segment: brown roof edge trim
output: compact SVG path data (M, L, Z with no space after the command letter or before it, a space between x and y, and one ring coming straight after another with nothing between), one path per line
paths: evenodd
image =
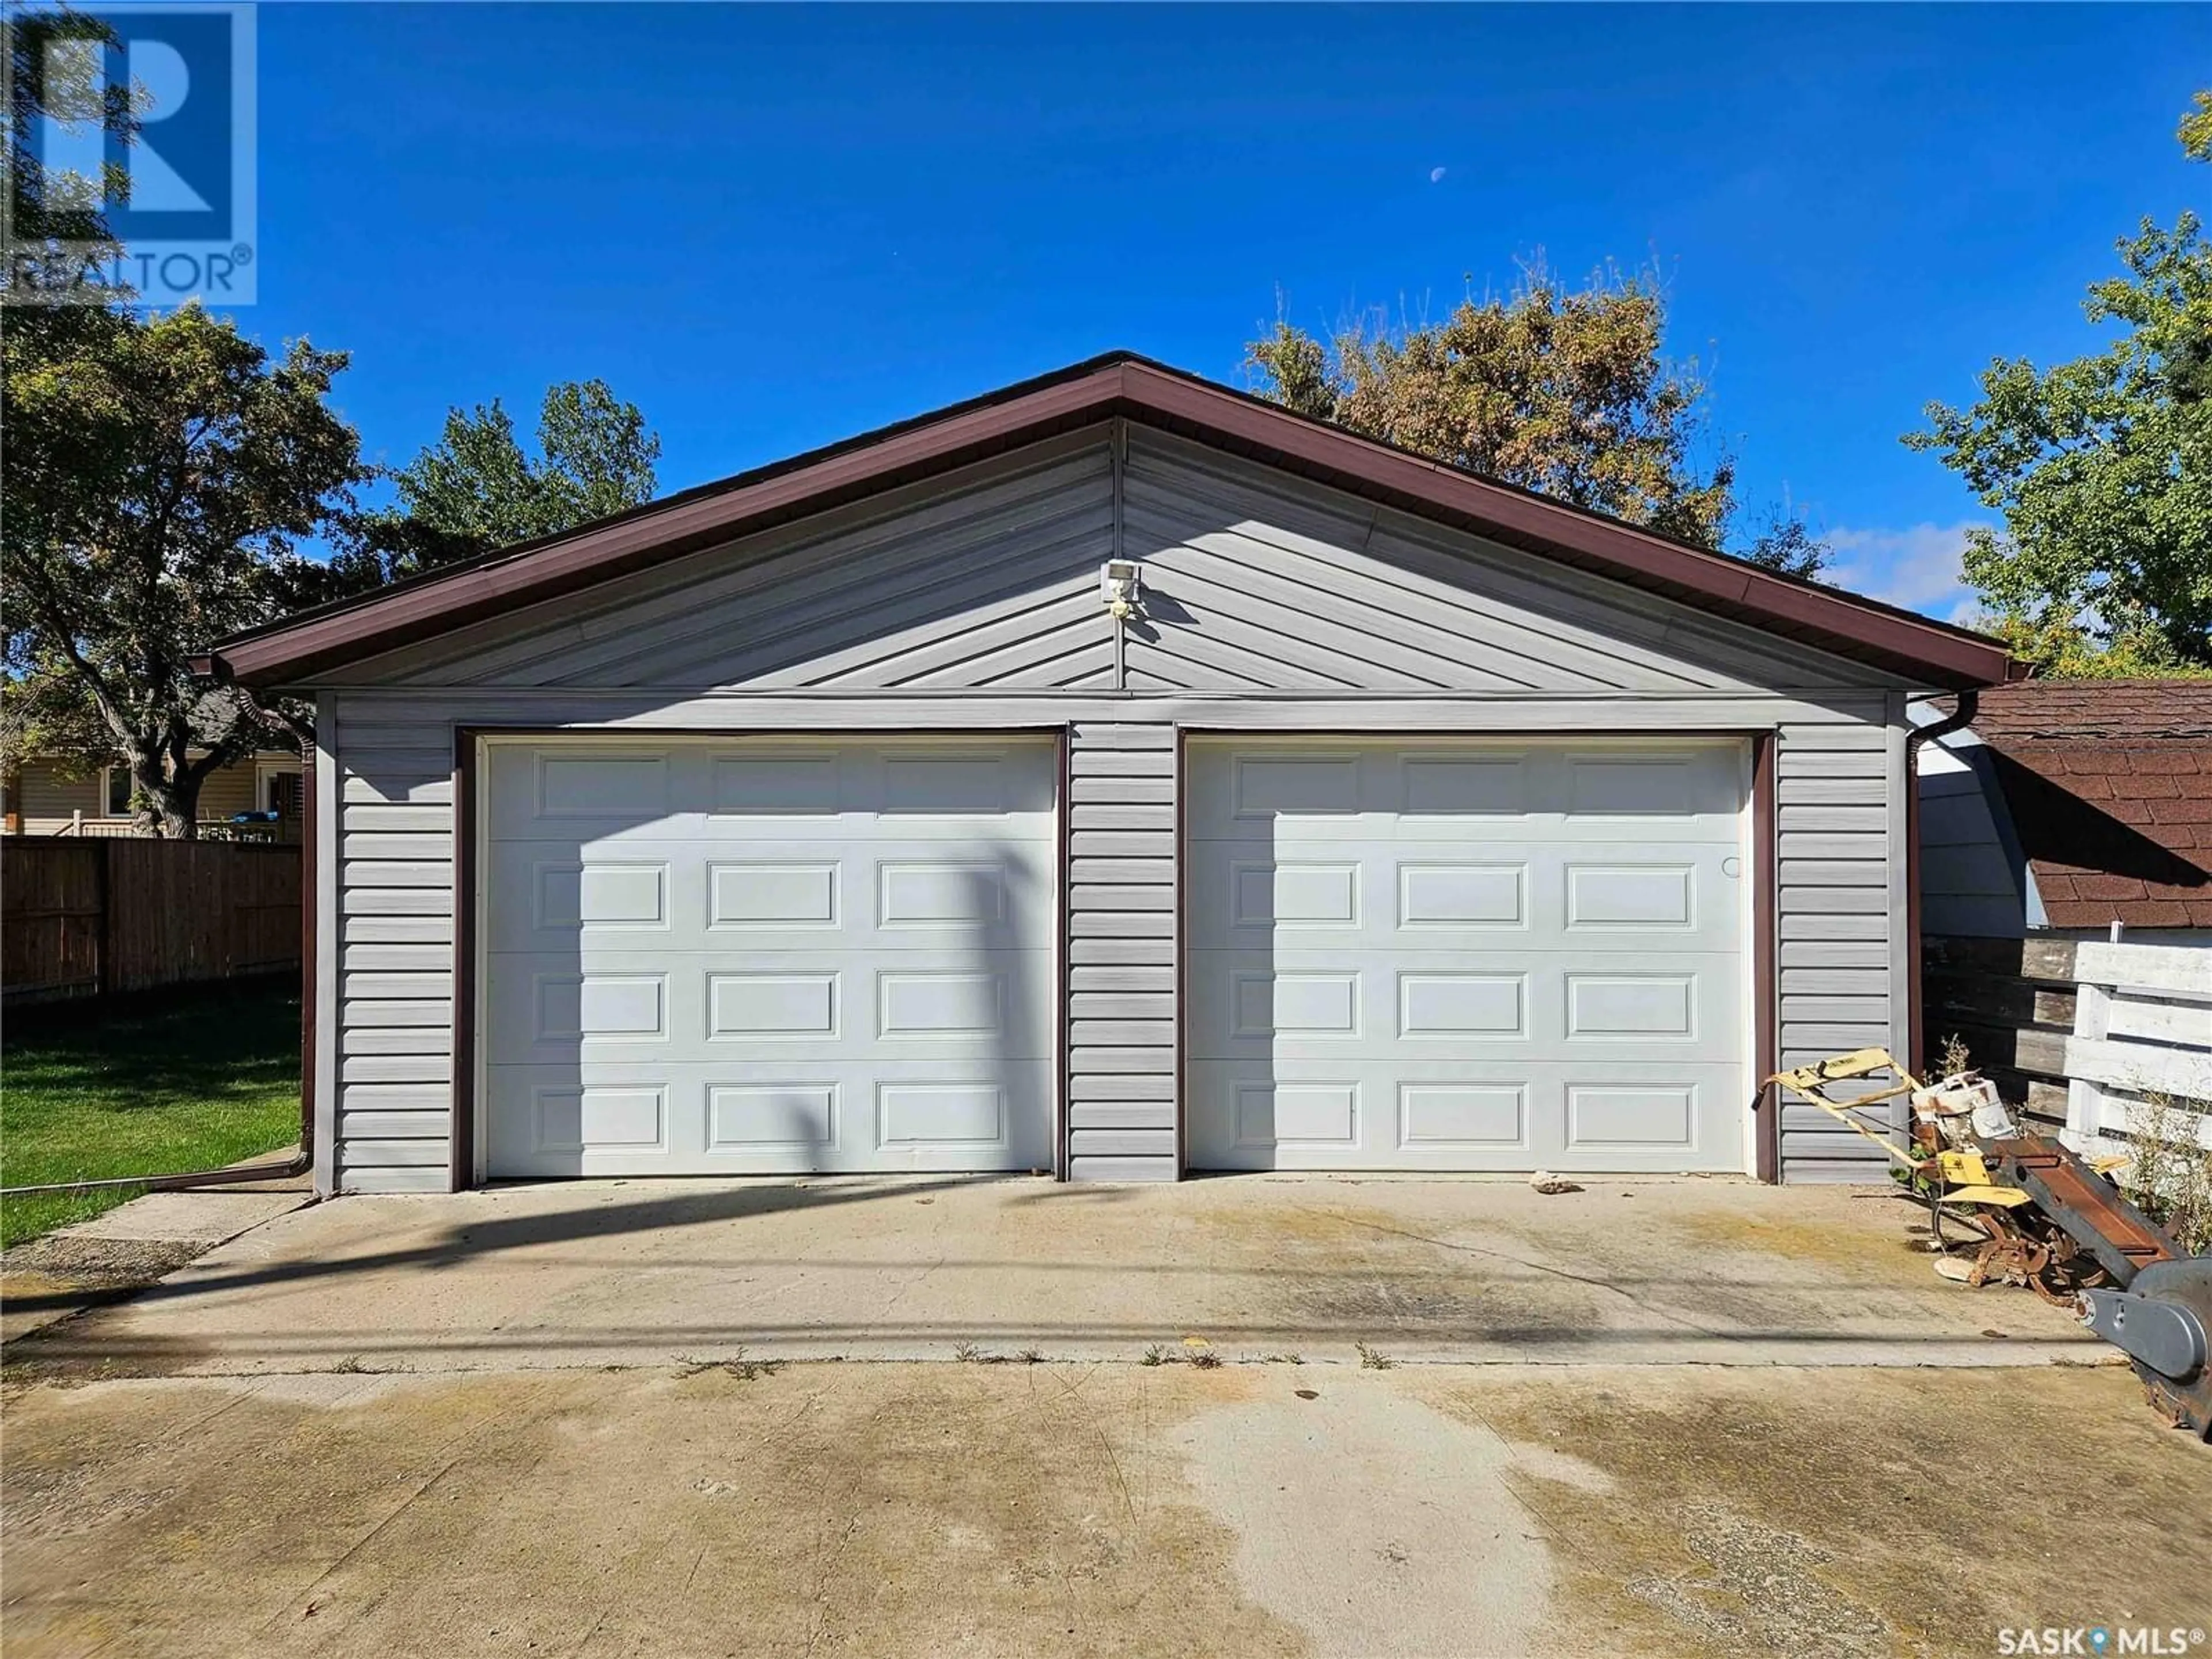
M692 492L532 548L509 550L352 604L218 643L207 665L250 685L298 684L335 667L710 547L725 540L931 477L1014 447L1118 415L1249 449L1355 493L1485 532L1527 550L1547 551L1626 581L1831 643L1840 651L1953 688L2002 683L2011 667L2001 642L1852 595L1790 579L1400 450L1161 365L1125 356L1094 362Z
M1128 366L1136 405L1253 442L1331 475L1356 491L1382 489L1484 522L1514 539L1558 544L1643 586L1657 580L1720 602L1801 625L1927 666L1945 668L1978 684L2001 682L2009 662L2001 642L1850 594L1772 574L1730 556L1679 543L1632 525L1570 507L1171 372L1136 362ZM1853 626L1843 627L1838 611L1848 612Z
M947 419L910 425L877 443L834 453L816 464L766 476L756 483L646 509L517 556L503 554L331 612L216 644L210 667L252 686L277 684L429 638L522 604L551 599L711 546L721 540L896 487L1107 416L1119 395L1119 364L1030 394L1016 404L987 405Z

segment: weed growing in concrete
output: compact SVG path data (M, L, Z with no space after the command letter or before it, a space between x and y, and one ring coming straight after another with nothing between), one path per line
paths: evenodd
M958 1363L987 1365L999 1365L1017 1363L1032 1364L1043 1363L1046 1357L1041 1349L1034 1346L1028 1346L1011 1354L986 1351L975 1343L963 1341L954 1347L954 1357Z
M1146 1366L1158 1366L1169 1362L1169 1352L1162 1345L1155 1344L1147 1346L1139 1363Z
M331 1368L335 1373L349 1375L367 1373L368 1369L358 1355L349 1357L340 1361Z
M1363 1340L1354 1344L1359 1358L1361 1368L1382 1370L1393 1368L1395 1363Z
M757 1360L746 1358L744 1348L739 1347L730 1357L699 1358L690 1356L679 1356L681 1377L691 1377L717 1368L742 1382L750 1382L763 1376L772 1376L782 1369L786 1362L780 1360Z
M1209 1349L1192 1351L1188 1356L1186 1362L1195 1369L1206 1370L1219 1368L1223 1363L1219 1354Z

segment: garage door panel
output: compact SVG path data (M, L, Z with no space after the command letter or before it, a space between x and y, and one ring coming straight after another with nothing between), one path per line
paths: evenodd
M1739 1162L1750 1104L1739 1067L1723 1065L1563 1065L1554 1062L1408 1061L1387 1072L1314 1060L1276 1062L1194 1060L1190 1066L1193 1162L1213 1169L1336 1169L1524 1170L1538 1166L1658 1173L1713 1167L1706 1149L1715 1142L1732 1146Z
M1742 750L1731 744L1387 744L1314 738L1295 744L1212 742L1194 745L1190 781L1189 1156L1199 1167L1659 1170L1742 1168Z
M1646 845L1699 842L1727 839L1730 815L1643 819L1555 812L1492 822L1474 821L1455 826L1441 817L1418 820L1386 814L1363 814L1340 818L1278 819L1272 829L1244 822L1220 827L1211 833L1192 830L1194 842L1246 841L1286 854L1324 858L1343 845L1371 842L1379 830L1386 830L1393 844L1407 848L1441 842L1455 848L1528 842L1533 829L1547 831L1563 826L1584 826L1584 833Z
M1055 768L1036 763L1042 745L1032 739L908 746L832 742L697 741L658 747L594 738L532 746L503 745L495 753L489 799L502 839L652 838L672 820L713 818L718 840L803 836L824 822L865 830L878 817L896 819L900 834L920 838L963 838L976 818L999 820L1023 834L1055 814Z
M996 968L922 975L849 973L810 967L780 969L756 968L686 975L595 969L501 972L494 975L490 1012L500 1037L501 1062L541 1063L574 1058L652 1066L685 1051L782 1052L796 1048L833 1058L971 1055L981 1060L1045 1058L1051 1053L1053 1022L1048 1001L1034 987L1051 971L1045 959L1014 955Z
M793 951L674 957L661 952L592 947L582 956L500 956L492 963L490 1012L501 1055L539 1061L573 1053L648 1060L703 1041L717 1048L799 1042L823 1053L975 1053L1042 1058L1050 1054L1053 1012L1050 957L1039 951L985 951L945 958L886 957L868 962L825 964L819 952Z
M696 1003L686 1008L688 981L679 975L672 981L664 962L629 969L610 969L586 973L572 962L544 962L517 958L492 959L486 1000L492 1046L488 1052L494 1065L510 1060L556 1060L582 1052L629 1052L647 1056L665 1051L674 1030L691 1028L698 1018Z
M491 750L484 956L490 1164L495 1175L806 1169L1025 1168L1049 1163L1055 1032L1056 751L1050 744L872 739L865 742L498 744Z
M522 1176L726 1174L1048 1167L1052 1066L1043 1061L983 1063L950 1058L892 1064L746 1061L677 1063L644 1079L633 1067L595 1063L496 1066L488 1074L489 1106L505 1133L499 1148L501 1173Z
M489 947L494 951L562 950L582 940L665 941L672 948L730 950L820 945L830 933L871 939L872 949L937 951L954 943L999 949L1034 942L1056 908L1054 855L1049 838L1025 844L1001 840L998 826L979 826L962 842L883 837L856 845L827 827L811 837L732 844L702 823L694 836L608 843L501 842L488 878Z
M1597 840L1573 829L1543 844L1524 839L1459 844L1396 842L1385 829L1371 831L1368 842L1287 848L1250 840L1198 842L1190 847L1190 920L1194 939L1277 951L1345 943L1406 951L1468 949L1517 950L1549 944L1600 952L1736 949L1742 872L1741 849L1734 838L1658 844Z
M1739 958L1724 953L1672 952L1659 967L1650 959L1539 951L1466 953L1328 951L1306 946L1293 951L1194 951L1189 976L1190 1015L1199 1053L1222 1057L1334 1054L1389 1063L1443 1042L1472 1055L1508 1048L1526 1051L1605 1053L1625 1045L1656 1055L1705 1044L1714 1034L1735 1031L1741 990Z
M1485 745L1335 746L1323 739L1297 746L1212 753L1202 769L1193 769L1188 821L1193 841L1261 839L1280 845L1319 845L1366 839L1384 824L1395 842L1465 841L1526 836L1529 823L1559 818L1631 827L1640 840L1694 840L1732 822L1740 784L1739 752L1727 745L1659 750L1598 745L1524 749Z

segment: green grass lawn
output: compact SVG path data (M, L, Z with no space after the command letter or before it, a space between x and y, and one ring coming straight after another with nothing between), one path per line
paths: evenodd
M300 1002L296 983L249 983L184 993L96 1018L78 1016L46 1026L21 1012L9 1018L0 1050L0 1185L27 1185L216 1167L294 1143L300 1123ZM62 1224L88 1218L137 1194L137 1188L0 1200L0 1243L10 1246Z

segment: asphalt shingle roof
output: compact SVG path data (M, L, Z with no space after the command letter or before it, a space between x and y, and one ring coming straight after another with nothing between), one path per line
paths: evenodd
M2046 682L2031 680L1985 690L1972 728L1996 752L1996 770L2051 927L2101 927L2116 920L2131 927L2212 927L2212 682L2158 680Z

